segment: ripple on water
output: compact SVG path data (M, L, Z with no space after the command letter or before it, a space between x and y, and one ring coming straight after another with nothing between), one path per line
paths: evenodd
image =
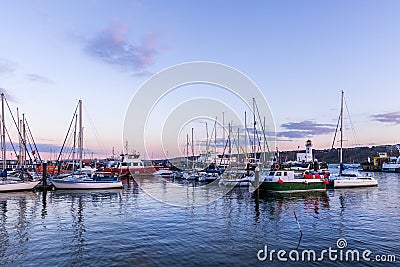
M280 262L259 262L255 254L266 245L269 249L302 250L308 249L321 250L330 247L336 248L337 238L345 238L350 249L368 249L376 253L399 254L400 233L399 214L400 174L376 174L379 184L378 188L332 190L325 192L281 195L271 194L261 194L257 204L255 197L246 189L234 189L225 196L204 206L192 207L174 207L157 201L133 185L126 186L121 190L99 191L51 191L43 198L42 192L0 194L0 265L13 266L38 266L44 264L50 266L222 266L274 265ZM294 213L295 211L302 230L301 237ZM323 266L336 265L332 262L325 261ZM288 262L288 266L297 264ZM311 267L317 264L308 263Z

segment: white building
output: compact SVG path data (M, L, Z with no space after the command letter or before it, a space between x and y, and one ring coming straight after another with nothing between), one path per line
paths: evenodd
M312 148L312 144L311 140L307 140L306 143L306 148L305 153L297 153L297 161L300 162L311 162L313 161Z

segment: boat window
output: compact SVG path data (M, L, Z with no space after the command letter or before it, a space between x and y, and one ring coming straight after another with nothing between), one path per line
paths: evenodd
M284 176L287 176L287 172L284 172Z
M281 176L281 172L276 172L275 176L276 175L277 176Z
M275 172L271 172L270 171L269 176L274 176Z
M127 166L127 163L126 162L122 162L121 165L122 166Z

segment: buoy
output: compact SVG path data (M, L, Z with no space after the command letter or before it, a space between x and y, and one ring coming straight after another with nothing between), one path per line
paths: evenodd
M283 180L279 179L278 182L278 184L283 184Z

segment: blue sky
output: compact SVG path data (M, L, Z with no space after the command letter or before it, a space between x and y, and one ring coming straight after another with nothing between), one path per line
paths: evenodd
M306 139L311 138L316 148L330 148L335 126L339 114L340 90L344 90L347 104L358 139L347 138L346 146L399 143L400 108L397 100L400 96L400 30L400 1L158 1L52 1L1 1L0 6L2 13L0 32L0 83L13 107L17 106L26 114L37 143L57 146L61 145L78 99L82 99L85 106L85 141L90 149L109 155L113 146L118 151L123 150L122 127L126 110L135 91L151 75L173 65L191 61L214 61L234 67L244 73L256 83L264 93L274 116L280 149L297 149L298 145L303 146Z

